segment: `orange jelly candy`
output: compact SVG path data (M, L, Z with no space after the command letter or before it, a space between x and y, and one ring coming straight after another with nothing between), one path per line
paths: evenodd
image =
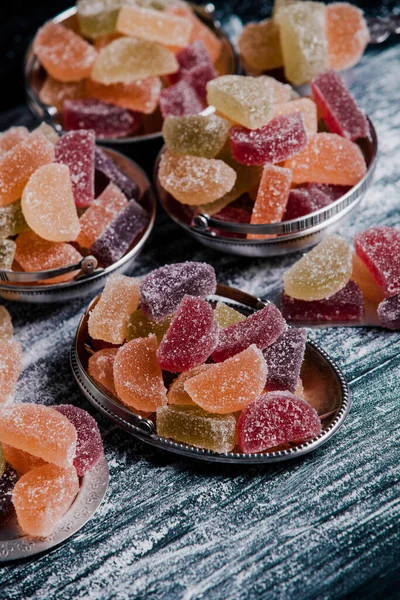
M2 133L0 133L0 156L10 150L15 146L24 140L29 136L29 132L27 128L23 126L16 126L10 128Z
M44 460L38 457L32 455L19 449L13 447L6 444L2 444L3 453L7 463L11 465L18 473L22 474L26 473L32 469L47 464Z
M116 348L106 348L96 352L89 358L88 365L88 371L90 376L108 390L114 395L117 395L115 390L113 370L115 359L118 349Z
M268 163L264 167L262 176L251 218L250 224L276 223L281 221L284 214L289 196L292 177L290 169L282 168ZM256 239L265 237L262 235L248 234L247 239Z
M13 339L2 339L0 346L0 405L9 399L9 397L13 392L22 369L22 348L20 343Z
M317 107L314 101L308 98L301 98L274 105L274 117L289 114L300 111L303 117L304 125L308 137L316 134L318 129L318 118Z
M362 260L355 254L353 254L353 269L351 279L357 283L362 292L364 299L377 303L379 303L383 301L385 297L385 293L382 287L377 282L370 271Z
M82 99L86 97L86 88L85 81L71 82L60 82L50 76L48 76L45 81L39 92L39 97L42 102L48 105L53 106L61 113L63 109L63 104L65 100L71 100Z
M184 385L188 380L197 375L209 369L213 365L209 364L204 364L193 368L188 371L181 373L173 382L169 388L167 395L168 404L187 405L195 405L195 404L189 395L185 390Z
M218 364L212 364L210 368L185 382L184 389L195 403L208 412L222 414L232 413L243 409L251 402L260 396L266 383L267 371L267 366L261 350L253 344L240 353Z
M42 405L32 404L19 404L0 408L0 441L38 457L46 461L61 467L67 467L72 466L76 451L77 433L75 428L65 416L53 409Z
M12 493L12 499L16 512L19 525L25 534L42 537L49 536L54 530L71 505L79 490L79 481L75 467L63 468L50 464L46 464L31 470L18 481Z
M370 36L367 24L362 11L358 8L348 3L343 2L330 4L326 8L326 34L328 42L328 68L340 71L346 69L353 67L361 58L366 47L370 40Z
M196 16L188 6L183 3L181 4L173 4L166 7L165 12L186 17L192 22L192 28L190 36L189 44L191 44L197 40L199 40L204 44L212 62L216 62L220 56L222 48L222 42L213 32L213 31L198 18Z
M127 109L140 112L146 114L150 114L154 112L158 105L162 85L160 77L147 77L149 78L135 80L129 83L119 83L108 85L104 85L88 79L86 83L87 96L101 100L105 102L117 105Z
M122 7L119 13L116 26L117 31L126 35L151 41L166 45L185 46L190 43L190 36L192 28L192 22L187 18L162 11L130 5Z
M97 55L95 48L80 36L62 25L50 21L43 26L38 32L34 40L33 49L39 60L42 65L49 74L57 80L65 82L78 81L89 77Z
M283 63L283 57L280 42L279 27L271 18L257 23L249 23L244 27L238 42L240 54L245 63L246 67L256 71L264 71L276 69L282 67Z
M151 335L147 338L137 338L127 343L119 349L114 364L114 381L118 398L126 405L136 410L153 412L159 407L168 403L161 370L157 361L157 339L155 335Z
M13 336L13 328L11 316L10 314L4 306L0 305L0 339L3 340L11 339Z

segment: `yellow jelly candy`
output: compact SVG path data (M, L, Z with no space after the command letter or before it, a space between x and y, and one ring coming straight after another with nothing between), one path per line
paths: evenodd
M0 305L0 339L3 340L11 339L13 335L13 329L12 320L10 315L8 311L4 306Z
M124 5L132 3L136 0L78 0L77 5L77 16L81 33L86 37L90 39L96 39L102 36L113 34L116 29L116 24L120 8Z
M172 317L168 317L158 323L152 321L145 315L141 309L138 309L131 314L128 321L126 340L129 341L141 337L145 338L152 334L156 336L158 342L160 343L170 324Z
M308 137L316 134L318 129L318 118L317 107L314 101L308 98L300 98L290 101L276 104L274 107L274 117L289 114L296 112L300 112L303 116L304 126Z
M224 119L214 114L210 115L192 115L179 117L173 116L167 117L164 122L162 132L166 143L169 150L182 154L189 154L195 156L202 156L206 158L214 158L222 149L227 139L230 123Z
M225 328L240 322L246 320L245 314L244 315L222 302L217 302L214 312L214 316L220 328Z
M126 35L160 43L165 45L184 46L190 44L190 37L192 29L192 23L190 19L163 11L159 11L149 8L144 8L133 6L123 6L119 13L116 26L117 31Z
M283 60L280 42L279 26L273 20L269 19L256 23L250 23L245 26L239 39L238 44L241 57L244 61L246 66L257 71L263 71L277 69L283 65Z

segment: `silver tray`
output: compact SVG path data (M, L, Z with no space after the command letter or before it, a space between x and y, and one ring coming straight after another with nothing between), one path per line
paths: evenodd
M327 353L314 340L308 339L305 358L301 373L305 390L309 393L313 392L314 404L320 414L323 430L319 436L301 444L290 443L267 452L252 454L236 452L216 453L157 436L153 421L136 414L125 407L102 386L90 378L87 372L90 339L87 326L89 312L99 300L95 298L80 321L70 355L71 368L78 385L85 396L97 409L120 427L144 442L163 450L193 458L222 463L247 464L271 463L296 458L313 451L329 440L342 426L350 408L350 391L341 370ZM218 284L216 296L210 297L210 301L222 300L246 315L265 307L268 302L231 287Z
M89 521L100 505L107 491L109 480L109 471L107 461L103 455L93 469L86 474L80 481L80 489L74 501L56 529L51 535L45 538L36 538L24 535L19 527L15 516L8 524L0 528L0 563L7 562L30 557L53 548L71 537Z
M8 271L0 270L0 296L8 300L35 303L63 302L94 294L103 287L109 274L124 273L130 270L136 258L143 248L154 226L156 211L156 199L151 185L145 173L135 162L118 152L108 148L104 150L126 174L138 184L142 198L141 203L148 212L150 216L148 225L132 248L118 261L105 269L97 269L97 260L93 257L85 257L80 263L62 268L34 273ZM54 284L32 285L29 281L38 281L58 276L79 269L81 270L75 278L67 282Z
M47 122L59 132L63 131L60 115L56 107L44 104L39 97L39 92L45 78L46 74L33 52L32 43L28 48L25 58L24 72L25 76L25 86L28 106L33 114L39 119ZM222 52L216 64L217 71L221 74L228 74L237 73L239 66L238 57L229 40L214 17L215 7L211 2L201 6L190 4L196 15L218 36L222 43ZM161 130L162 122L161 115L152 119L150 114L146 120L147 132L121 138L106 138L98 139L98 143L108 145L106 144L118 145L138 143L162 138ZM72 7L53 18L54 23L61 23L67 27L77 31L78 27L76 16L77 11L76 7Z

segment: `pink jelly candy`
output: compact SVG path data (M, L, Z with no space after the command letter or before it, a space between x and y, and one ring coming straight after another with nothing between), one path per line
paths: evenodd
M380 303L377 310L378 314L379 320L382 326L394 330L400 330L400 294L392 297L387 298Z
M211 357L214 362L221 362L241 352L254 343L261 351L277 340L286 328L286 324L279 310L273 304L269 304L264 308L251 315L244 321L230 326L220 331L218 343L216 350L212 353Z
M216 294L216 279L214 269L206 263L194 262L185 262L174 264L166 265L155 270L142 279L140 290L140 301L142 310L150 320L160 322L175 312L185 295L195 296L204 298L208 295Z
M90 99L64 100L63 109L64 129L69 130L90 129L94 130L98 139L124 137L135 132L140 123L140 118L138 114L122 107L106 103L96 99Z
M213 65L205 46L200 40L196 40L195 42L179 51L176 56L180 68L178 72L170 76L171 83L175 83L182 80L187 81L195 90L204 103L206 100L206 86L207 82L215 78L218 74Z
M289 159L305 148L307 144L307 134L304 125L303 117L299 111L293 113L280 116L274 118L266 125L258 129L250 129L240 126L233 126L230 131L230 136L233 155L236 161L242 164L263 166L266 163L277 163Z
M216 347L218 340L218 328L211 305L204 299L187 295L183 299L178 308L166 333L163 338L157 351L157 358L161 369L173 372L182 372L204 363Z
M321 423L317 412L313 407L290 392L284 391L274 391L266 394L255 400L243 410L238 422L238 443L242 452L249 453L260 452L290 442L303 442L321 434Z
M267 385L270 389L281 390L286 390L294 393L297 387L306 346L307 331L302 328L289 328L272 344L265 349L263 353L268 368L267 379Z
M114 183L125 195L129 199L139 200L140 192L138 185L129 177L124 172L107 154L106 152L99 148L95 148L95 167L97 172L102 174L106 179Z
M203 110L204 106L196 91L186 80L182 79L177 83L169 87L162 90L160 96L160 107L161 113L164 118L168 116L185 116L199 113Z
M90 205L94 199L94 170L95 148L95 135L94 131L88 130L76 130L65 134L58 140L55 146L55 160L60 163L65 164L69 167L75 204L80 207L85 207Z
M7 524L11 519L15 512L12 502L12 492L18 480L18 476L14 469L8 466L7 466L4 472L0 477L0 528Z
M357 256L362 260L369 270L376 281L383 289L386 296L396 295L400 293L400 230L387 226L369 227L366 231L358 233L354 239L354 245Z

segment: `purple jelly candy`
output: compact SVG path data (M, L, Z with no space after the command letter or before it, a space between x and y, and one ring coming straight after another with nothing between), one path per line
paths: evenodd
M182 80L175 84L162 90L160 96L160 109L163 117L172 116L185 116L199 113L203 110L204 105L193 87L186 80Z
M144 230L149 221L149 216L145 209L132 199L128 203L118 214L110 224L105 228L101 234L89 249L89 253L94 255L105 268L116 262L121 258L133 243L138 235Z
M360 138L368 137L370 131L368 121L365 115L358 106L355 100L344 84L341 78L335 71L331 70L320 75L312 81L312 92L315 100L322 113L323 119L332 133L335 133L354 141Z
M11 467L7 466L3 474L0 478L0 527L4 526L13 517L15 510L12 501L12 492L18 480L18 475Z
M101 435L96 422L92 416L84 410L72 405L60 405L52 407L70 420L77 430L77 441L76 454L74 460L74 465L79 477L84 476L99 460L103 452L103 445Z
M267 382L267 386L272 389L279 390L286 390L294 393L297 387L306 346L307 331L302 328L289 328L272 344L262 351L268 367Z
M125 195L129 199L134 199L139 201L140 191L138 185L129 177L121 169L104 151L99 148L95 148L95 158L96 178L100 173L105 178L107 182L103 189L105 189L110 181L114 183Z
M353 281L349 281L349 283L341 290L327 299L315 301L306 301L295 299L284 294L282 298L282 312L285 318L290 322L310 323L341 322L355 322L360 321L363 317L365 312L362 292L358 285Z
M377 310L378 314L379 320L382 326L394 330L400 330L400 294L392 297L387 298L380 303Z
M89 129L94 130L98 139L124 137L136 131L140 124L140 117L137 113L121 107L103 102L99 100L90 98L79 100L65 100L63 106L63 113L64 127L66 130Z
M175 312L185 295L195 296L204 298L209 295L216 294L216 278L214 268L205 263L195 262L185 262L174 264L166 265L153 271L143 278L140 288L140 294L141 308L148 318L157 322L161 321Z
M277 163L289 159L305 148L308 139L304 124L303 118L300 112L295 112L289 114L278 116L273 119L266 125L258 129L251 130L241 126L233 126L230 130L230 136L233 156L237 162L247 165L256 165L261 166L267 163Z
M55 145L55 160L59 163L65 164L69 167L75 204L80 207L86 207L90 205L94 199L95 189L94 191L95 133L93 130L76 130L65 134L59 139Z
M223 221L237 223L242 224L246 224L250 223L251 213L243 208L228 205L228 206L224 208L213 216L213 218ZM222 235L226 237L237 238L245 238L247 234L236 233L225 230L221 230L216 228L212 230L219 235Z
M175 55L180 67L179 72L170 75L170 80L172 84L182 80L186 81L196 92L199 98L206 104L206 84L211 80L217 77L218 73L215 69L204 44L199 39L194 42L180 51Z
M305 188L300 188L300 187L290 191L288 201L283 218L283 222L301 217L316 211L327 206L332 203L332 200L323 192L317 189L312 191Z

